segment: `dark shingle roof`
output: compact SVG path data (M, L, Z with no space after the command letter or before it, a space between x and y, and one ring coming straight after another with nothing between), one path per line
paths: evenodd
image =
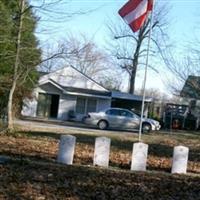
M89 94L101 96L106 96L111 97L111 92L109 91L100 91L88 89L81 88L69 87L65 87L61 85L54 81L55 80L50 79L51 81L55 83L55 84L59 86L66 91L71 92L75 92Z

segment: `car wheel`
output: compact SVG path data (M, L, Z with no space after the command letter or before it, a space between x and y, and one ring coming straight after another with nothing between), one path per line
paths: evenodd
M108 122L104 120L102 120L98 122L98 125L99 129L104 130L108 128Z
M149 133L151 130L151 124L147 123L143 123L142 126L142 132L145 133Z

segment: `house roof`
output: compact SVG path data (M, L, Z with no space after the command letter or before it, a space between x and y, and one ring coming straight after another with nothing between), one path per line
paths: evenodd
M70 65L71 67L72 68L84 76L88 79L92 81L93 82L106 90L108 89L106 88L101 84L96 81L82 72L74 67L75 66Z
M41 77L47 74L48 74L48 72L38 71L39 77Z
M90 90L102 91L103 92L109 92L108 90L94 80L84 74L72 66L66 66L66 67L42 76L39 80L39 84L50 79L57 83L58 84L63 87L82 88Z
M102 96L100 95L104 96L108 96L108 97L110 96L111 98L111 92L104 91L106 92L102 91L92 90L80 88L66 87L62 87L65 91L72 92L76 92L88 94L98 95Z
M105 96L110 96L111 98L111 93L110 91L106 92L108 91L103 91L93 90L82 88L69 87L65 87L57 83L53 80L50 79L51 82L58 86L60 87L58 88L62 88L63 91L70 92L82 93L87 94L98 95L102 96L100 95Z
M72 66L68 66L53 72L46 74L45 72L44 75L40 78L39 83L39 85L41 85L49 83L53 85L59 89L64 93L68 94L77 95L94 96L102 98L114 98L127 100L142 101L142 96L116 91L110 91L105 88L95 81L78 70L76 69ZM151 102L151 98L147 98L146 97L145 102Z
M141 101L142 101L142 96L136 95L131 94L117 91L112 91L112 98L124 99L128 100ZM151 102L151 98L147 98L149 97L145 98L145 102Z
M180 93L180 96L183 97L191 98L200 99L200 76L188 76L188 77Z
M60 85L56 82L53 80L49 79L47 80L46 80L42 82L40 82L40 86L48 84L51 84L52 85L63 92L65 94L75 95L80 96L88 96L102 98L111 99L111 92L103 91L92 90L81 88L65 87L64 87L61 85Z

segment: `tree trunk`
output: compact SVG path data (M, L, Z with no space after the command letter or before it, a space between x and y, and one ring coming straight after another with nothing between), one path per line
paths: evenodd
M140 52L141 45L144 38L143 37L143 29L141 29L139 33L138 40L136 46L136 48L133 56L132 67L130 79L129 86L129 92L130 94L134 94L135 90L135 81L136 75L138 64L138 63Z
M137 45L136 52L134 54L134 58L132 63L132 67L130 79L129 86L129 92L130 94L134 94L135 90L135 81L137 69L138 64L139 54L140 44L142 43L138 43Z
M136 73L136 69L133 69L131 73L129 87L129 92L130 94L134 94L135 90L135 81Z
M16 50L16 54L14 68L14 72L12 86L9 93L8 106L7 105L8 112L7 110L8 116L8 129L12 131L13 129L13 96L16 88L18 76L19 60L20 51L21 41L21 36L23 24L23 16L24 12L25 0L21 0L20 5L20 9L19 24L17 37Z
M12 87L9 93L8 106L8 129L12 131L13 129L13 114L12 110L13 106L13 96L16 86L16 80L13 80Z

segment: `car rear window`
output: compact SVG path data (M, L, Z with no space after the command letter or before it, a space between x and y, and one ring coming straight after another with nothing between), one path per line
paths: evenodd
M109 109L111 110L106 111L106 114L111 115L119 116L120 114L119 110L113 109Z
M125 110L120 110L120 115L122 116L129 117L133 117L133 114Z

